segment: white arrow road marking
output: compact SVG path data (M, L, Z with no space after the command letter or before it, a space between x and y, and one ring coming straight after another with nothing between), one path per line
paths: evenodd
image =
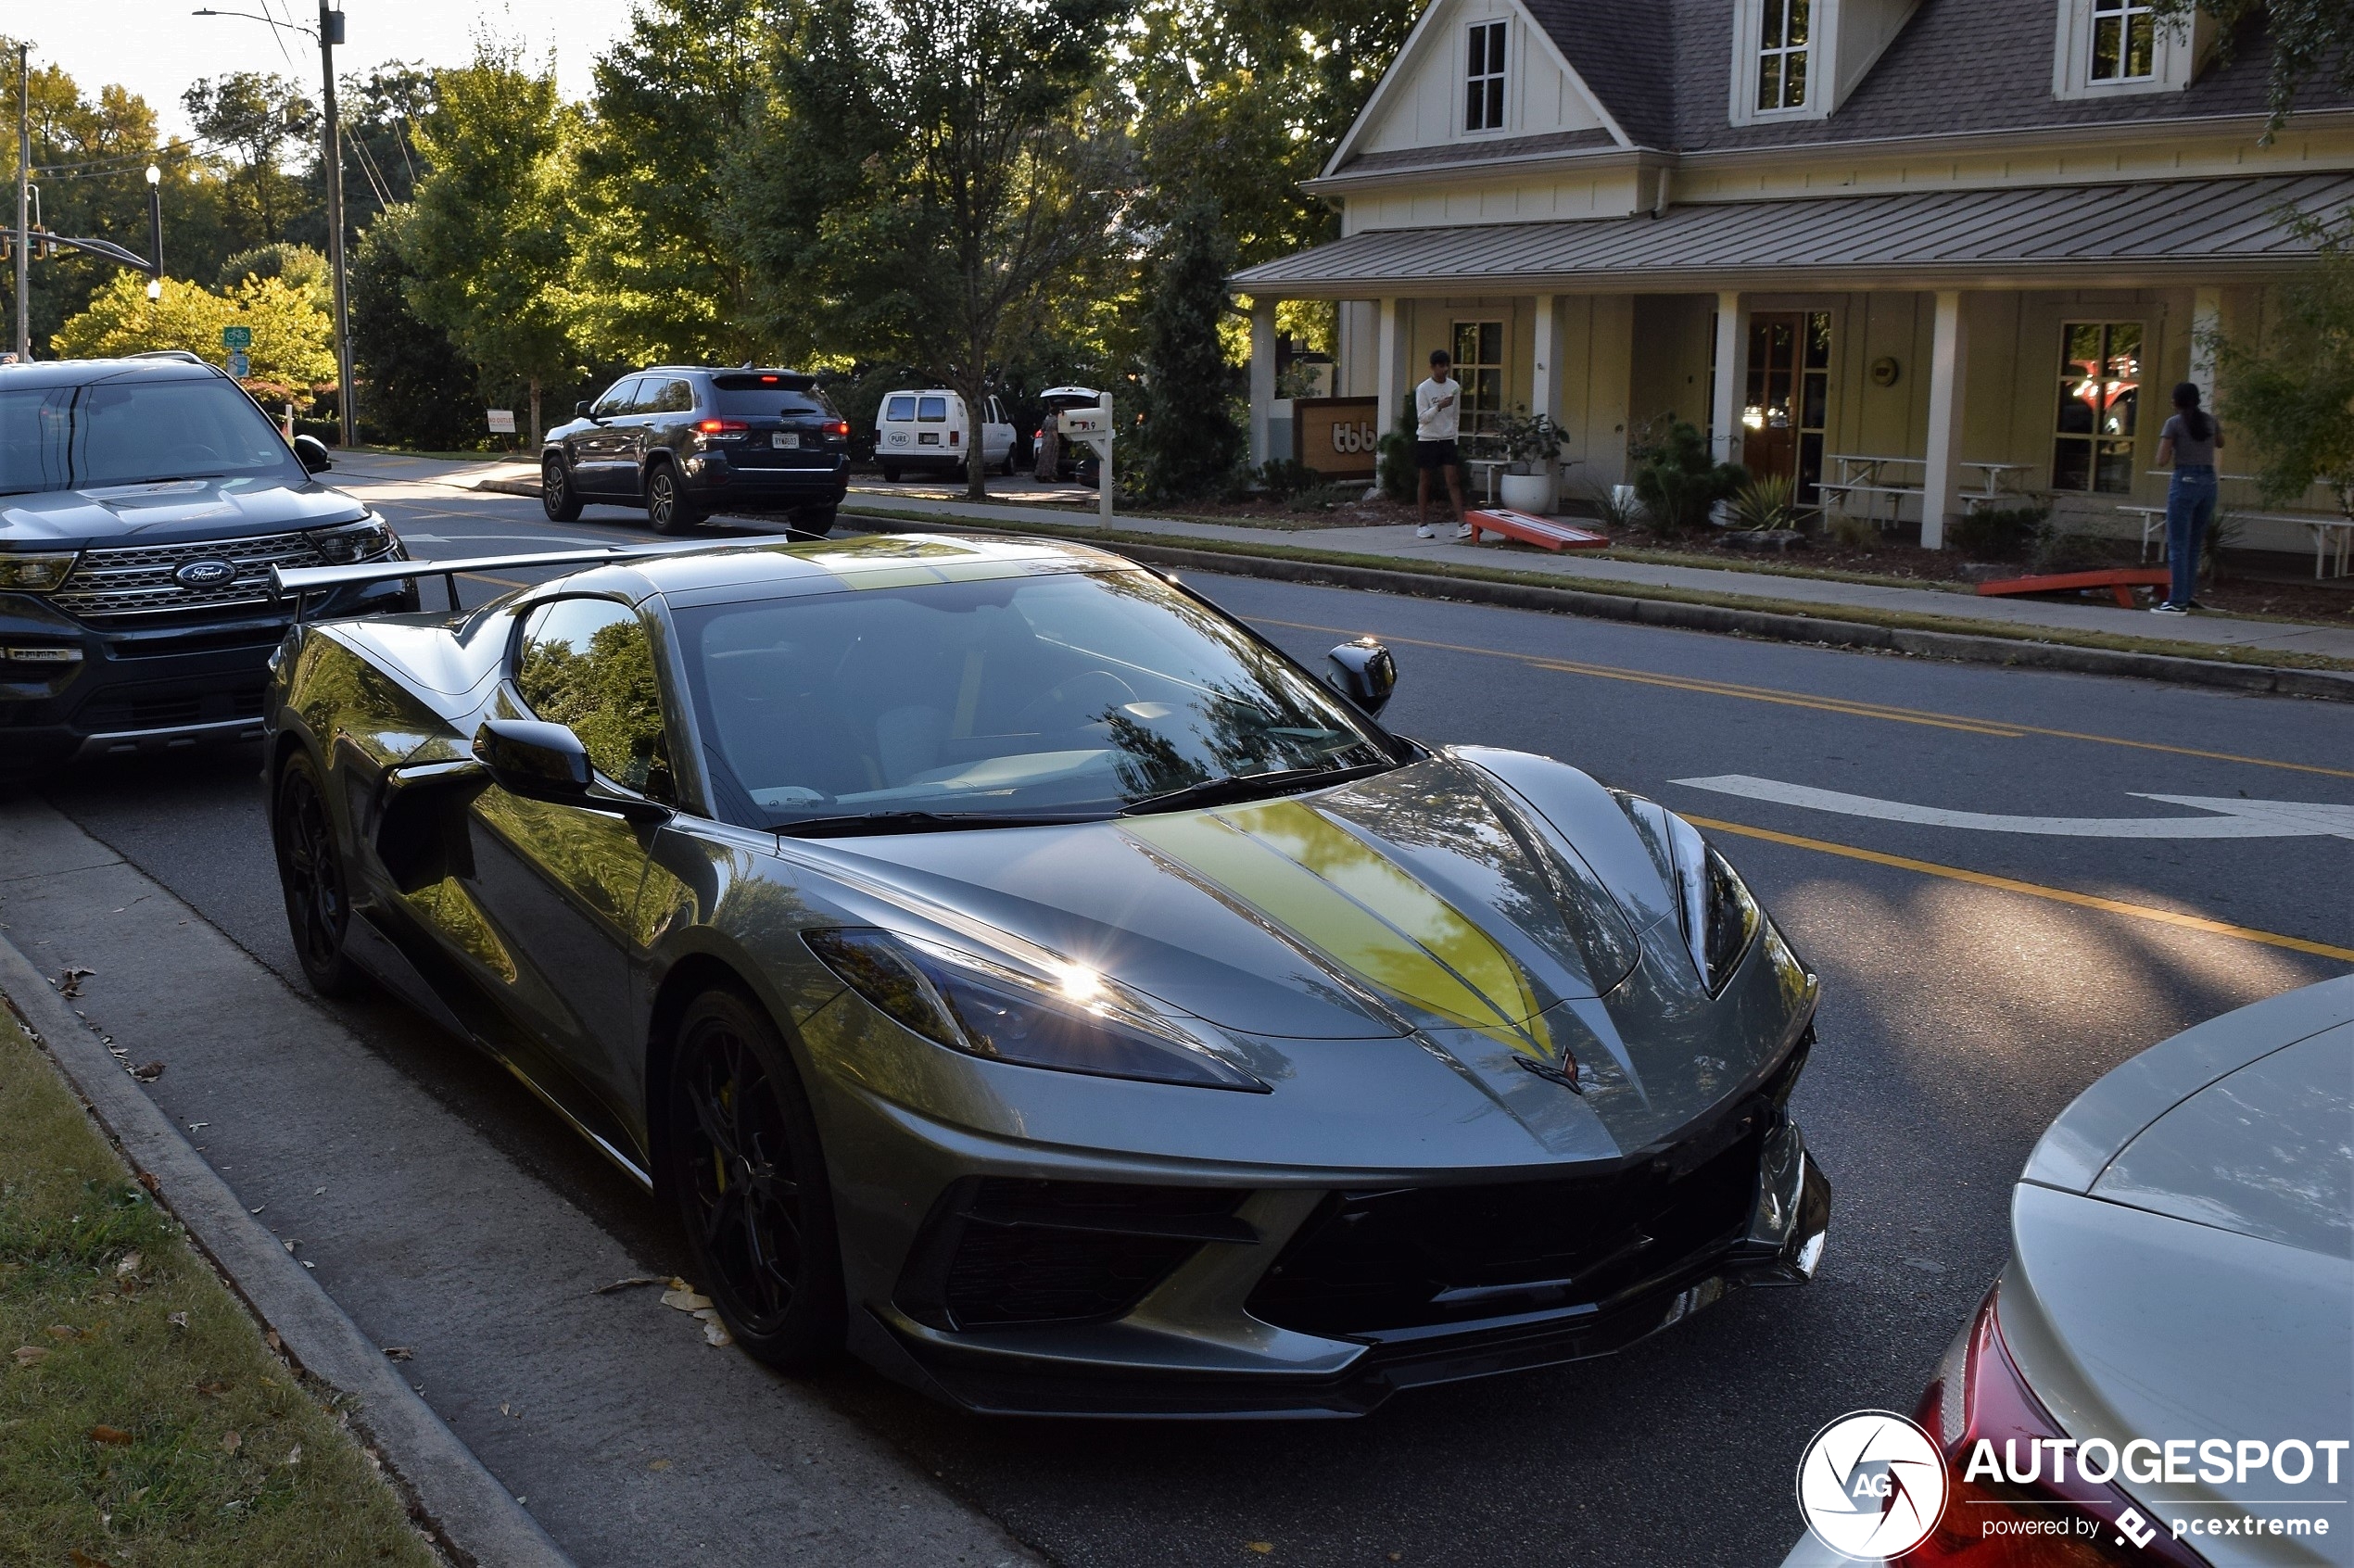
M1881 820L1987 831L2094 838L2213 839L2328 836L2354 839L2354 805L2136 793L2135 797L2220 814L2208 816L2101 818L2011 816L1944 809L1881 800L1746 776L1735 775L1672 780L1678 785L1754 800Z

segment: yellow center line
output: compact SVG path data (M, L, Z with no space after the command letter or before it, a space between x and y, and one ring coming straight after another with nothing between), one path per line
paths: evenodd
M1817 697L1778 689L1567 661L1473 646L1398 636L1387 639L1400 644L1504 659L1539 668L1760 702L1961 730L2002 738L2034 735L2354 779L2354 770L2047 727L2005 720L1979 719L1845 699ZM1362 635L1361 630L1262 617L1249 617L1259 624L1349 636Z
M2145 905L2128 903L1967 869L1703 816L1687 816L1698 827L2069 904L2107 912L2162 924L2275 946L2354 964L2354 950Z

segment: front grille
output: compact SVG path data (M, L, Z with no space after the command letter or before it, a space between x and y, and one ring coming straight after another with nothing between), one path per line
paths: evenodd
M1744 1232L1753 1203L1762 1140L1776 1112L1761 1098L1743 1110L1728 1144L1679 1176L1669 1159L1653 1160L1605 1175L1525 1182L1336 1193L1326 1200L1254 1290L1247 1305L1253 1316L1277 1326L1319 1334L1367 1334L1606 1303L1614 1295L1728 1243Z
M148 617L269 605L269 572L273 565L290 568L330 564L310 537L300 531L224 539L165 545L95 548L85 550L66 583L49 598L57 608L86 622L104 626ZM189 563L208 559L228 560L237 570L231 580L203 588L179 583L172 574Z
M163 729L259 717L266 694L257 676L254 685L223 689L217 686L193 688L166 683L110 687L95 692L75 713L73 723L88 733L111 733Z
M944 1196L914 1253L895 1297L912 1316L943 1328L964 1329L1108 1319L1128 1311L1207 1242L1252 1243L1257 1233L1234 1215L1247 1194L1236 1190L989 1178L960 1182Z

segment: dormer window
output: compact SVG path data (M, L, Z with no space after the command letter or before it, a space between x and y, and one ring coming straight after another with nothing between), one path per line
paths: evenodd
M1765 0L1758 54L1755 107L1761 112L1803 108L1807 103L1809 67L1810 0Z
M2146 80L2154 76L2157 30L2154 6L2142 0L2093 0L2090 80L2096 82Z
M1501 129L1504 124L1507 22L1498 20L1474 24L1468 30L1464 129L1470 132Z

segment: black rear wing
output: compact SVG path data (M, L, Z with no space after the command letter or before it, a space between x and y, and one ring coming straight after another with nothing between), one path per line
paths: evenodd
M270 581L272 599L282 601L292 599L297 624L307 618L308 596L348 587L409 579L444 578L453 613L459 606L456 580L461 575L502 569L620 563L635 559L726 548L707 540L676 544L620 545L561 551L545 551L454 559L416 560L403 559L348 565L315 567L271 567Z

